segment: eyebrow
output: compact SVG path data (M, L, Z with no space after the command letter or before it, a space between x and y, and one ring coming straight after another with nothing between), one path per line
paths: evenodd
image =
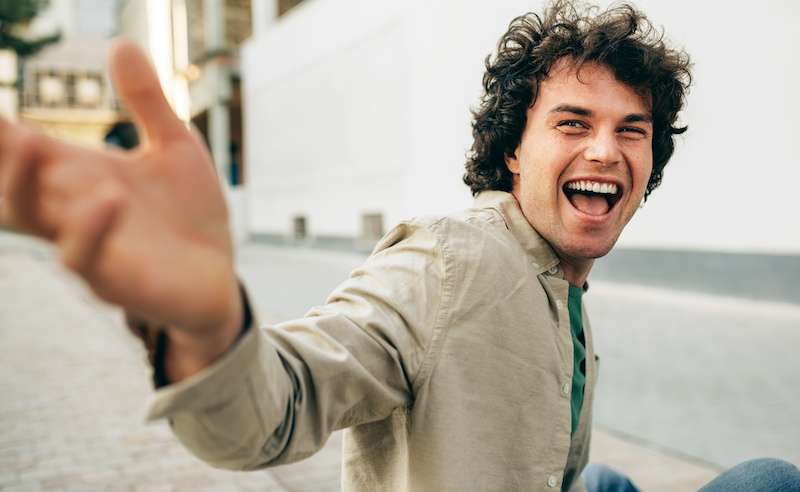
M647 114L637 113L633 113L635 114L630 114L626 116L623 120L623 122L628 123L642 122L647 123L652 123L652 119L651 115Z
M579 116L590 117L594 114L591 110L578 106L566 104L561 104L551 109L548 113L571 113ZM652 123L652 118L650 114L640 113L634 113L627 115L623 118L623 122L628 123L642 122L647 123Z
M566 104L562 104L553 108L548 112L553 113L562 113L560 112L572 113L581 116L589 117L593 115L593 113L591 110L577 106L570 105Z

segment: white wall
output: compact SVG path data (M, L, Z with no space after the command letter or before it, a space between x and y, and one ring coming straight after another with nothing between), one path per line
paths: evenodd
M50 0L49 6L36 17L30 27L32 34L39 35L44 35L60 30L64 38L83 37L90 36L102 38L112 35L116 29L116 11L119 0Z
M469 108L477 105L484 60L513 17L530 9L541 9L542 2L515 0L496 2L451 0L395 2L387 0L310 0L273 25L268 34L250 42L243 56L251 232L288 233L292 214L307 214L314 235L356 235L361 212L383 212L389 225L407 216L450 211L471 203L467 187L461 184L464 156L471 142ZM789 88L800 87L800 62L792 51L800 46L800 10L790 2L769 1L754 9L752 3L713 4L684 0L642 0L637 3L678 44L686 47L695 61L695 82L683 120L691 126L666 170L664 183L622 236L621 245L722 250L800 253L800 222L791 187L800 180L798 94Z
M796 199L796 183L800 183L800 97L797 90L800 84L800 5L796 2L771 0L763 2L701 2L684 0L668 2L648 0L639 2L652 18L665 25L671 38L689 51L695 61L694 84L683 119L690 127L666 171L664 183L631 224L623 237L624 244L663 247L685 247L696 249L800 253L800 207Z
M307 215L311 233L315 235L355 236L359 234L360 213L379 212L393 222L400 219L404 175L403 168L410 158L409 63L407 9L384 2L322 1L300 6L281 22L275 24L270 34L245 47L242 58L244 81L245 115L251 231L288 234L293 215Z

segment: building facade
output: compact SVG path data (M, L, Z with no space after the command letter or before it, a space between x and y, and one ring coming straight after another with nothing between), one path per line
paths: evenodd
M248 163L243 151L246 146L242 124L242 104L239 50L243 42L251 36L253 25L253 7L250 0L128 0L122 2L118 13L121 33L136 42L147 51L153 62L165 93L179 117L192 123L203 136L208 145L228 199L236 239L243 239L248 235L245 226L246 207L244 187L248 179Z
M106 53L109 41L95 38L68 38L46 49L24 63L22 70L22 88L19 107L19 120L39 128L50 135L91 146L102 146L107 131L123 117L105 69Z
M442 213L470 205L469 189L461 183L465 155L471 144L470 111L479 101L483 63L512 18L530 10L540 11L545 1L506 0L502 2L407 0L306 0L278 19L266 20L245 45L241 61L247 169L247 227L252 234L265 237L368 238L402 220L419 214ZM800 10L783 1L771 0L756 8L722 7L686 1L637 0L636 4L659 26L663 24L672 43L687 48L695 64L694 83L682 119L689 127L666 171L663 183L625 231L619 244L629 247L800 254L800 230L791 185L800 179L799 120L793 116L800 111L800 60L792 51L800 42Z
M16 85L17 79L17 60L16 55L13 51L7 50L0 50L0 116L12 119L16 119L18 103L18 97Z
M114 1L86 0L54 0L27 28L33 36L60 31L63 37L60 42L47 46L35 55L19 60L16 109L18 119L53 136L91 146L102 146L107 132L116 123L125 117L119 106L106 70L106 54L114 28L113 17Z

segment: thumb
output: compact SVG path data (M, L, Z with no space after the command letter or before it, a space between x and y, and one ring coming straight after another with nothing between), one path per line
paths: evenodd
M186 129L182 121L175 115L165 97L154 68L141 48L129 40L117 38L110 48L109 59L110 74L119 95L133 115L139 129L143 131L148 141L157 145L186 134Z

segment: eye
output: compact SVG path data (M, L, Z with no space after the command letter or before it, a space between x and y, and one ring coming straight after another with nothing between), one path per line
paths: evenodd
M632 126L627 127L623 127L618 130L619 133L623 134L624 137L637 140L643 139L647 137L648 133L645 129L638 127Z
M579 120L564 120L557 123L556 127L560 130L569 134L576 134L588 129L588 125L584 122Z

